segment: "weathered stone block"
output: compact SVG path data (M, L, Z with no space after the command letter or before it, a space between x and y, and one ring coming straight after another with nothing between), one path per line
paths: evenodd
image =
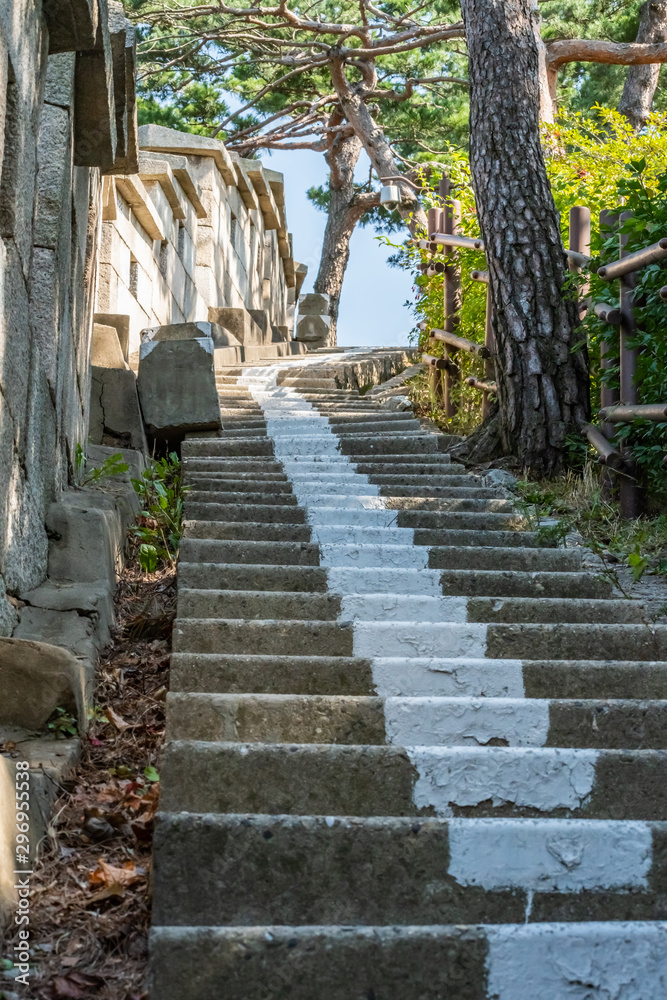
M49 53L57 53L91 49L95 48L99 19L99 10L97 0L43 0L42 9L49 31Z
M101 312L94 315L94 323L103 325L115 327L123 356L126 362L129 358L130 330L130 316L126 314L114 313L105 313Z
M300 295L298 301L299 315L328 315L330 306L330 297L326 294L313 292Z
M48 59L44 98L45 102L65 108L71 108L74 98L75 52L66 52L60 54L50 55Z
M98 368L121 369L127 369L128 365L123 355L116 328L112 326L95 323L93 327L93 334L91 348L91 365Z
M3 695L0 705L0 725L22 727L29 730L41 730L57 707L62 707L69 711L76 710L76 691L79 681L81 666L72 653L59 646L18 638L0 638L0 685Z
M239 346L239 340L228 330L216 323L201 321L163 325L159 327L147 328L141 331L141 338L143 343L155 341L174 341L207 338L213 339L214 348L232 347Z
M48 564L48 574L51 579L74 582L106 580L111 588L115 587L117 569L121 561L124 544L124 525L112 498L103 496L97 491L98 496L83 490L65 493L59 502L51 504L47 512L46 522L50 538Z
M313 315L307 314L299 317L296 328L295 338L299 341L308 343L314 346L325 346L330 331L331 317L324 315Z
M190 431L221 429L220 410L215 381L214 362L214 344L212 338L195 338L186 340L153 341L141 344L138 380L138 391L145 422L150 433L156 437L180 436Z
M75 73L74 138L74 162L76 166L100 167L102 171L110 171L114 167L117 143L116 116L113 82L113 64L108 27L104 25L104 48L100 51L83 51L77 53Z
M146 453L147 449L142 416L137 393L135 373L128 369L94 367L92 371L90 405L89 441L96 445L114 446L131 449Z
M266 342L270 342L270 338L266 341L264 333L248 310L242 307L208 307L208 319L213 323L220 325L230 332L240 344L260 345Z

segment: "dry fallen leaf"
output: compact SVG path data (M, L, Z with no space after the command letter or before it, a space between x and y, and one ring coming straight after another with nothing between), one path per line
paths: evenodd
M130 724L125 721L111 706L105 707L105 715L120 733L131 727Z
M146 878L144 869L138 867L132 862L127 862L121 867L111 865L100 859L97 868L89 873L90 887L101 886L102 888L90 898L90 901L97 901L114 896L122 897L129 886Z

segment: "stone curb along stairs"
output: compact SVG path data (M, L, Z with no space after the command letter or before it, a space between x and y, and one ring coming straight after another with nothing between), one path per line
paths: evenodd
M302 358L297 379L285 363L217 373L224 435L186 441L182 449L189 494L181 556L161 806L156 832L154 920L150 979L150 1000L445 1000L656 1000L667 995L667 627L644 623L641 604L614 599L606 582L582 571L577 550L545 547L521 522L507 497L449 460L446 436L425 432L410 413L392 412L329 379L304 376Z

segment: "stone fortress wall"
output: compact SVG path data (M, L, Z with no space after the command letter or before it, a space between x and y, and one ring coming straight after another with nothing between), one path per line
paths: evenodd
M5 588L15 595L34 586L46 577L48 544L45 522L49 503L71 480L77 443L85 441L90 387L89 358L100 230L102 174L129 173L136 169L135 35L119 4L104 0L15 0L0 5L0 633L10 633L17 615L4 598Z
M138 359L141 330L171 324L202 321L218 324L216 348L244 346L231 361L298 353L304 348L292 341L295 306L307 269L293 261L291 234L287 232L283 175L264 167L261 163L231 155L220 141L149 124L139 129L139 174L104 178L102 239L96 309L98 325L117 327L125 360Z

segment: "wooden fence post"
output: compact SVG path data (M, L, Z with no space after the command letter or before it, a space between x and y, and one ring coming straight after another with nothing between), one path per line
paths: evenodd
M635 271L620 277L620 309L621 313L620 336L620 403L632 406L638 402L638 396L636 383L637 349L628 347L628 343L636 334L636 323L634 315L634 291L637 281ZM637 518L643 513L643 491L635 479L622 475L619 486L621 514L625 518ZM620 450L631 474L635 471L630 450L624 445ZM628 234L620 234L619 241L620 258L627 256L626 246L628 241ZM620 213L619 219L621 223L632 217L633 212Z
M601 383L601 409L609 407L619 402L620 395L618 389ZM601 368L603 373L612 366L610 355L609 345L603 341L600 341L600 360ZM602 210L599 215L600 229L604 226L611 228L615 226L618 220L618 216L614 213L607 210ZM609 424L603 424L602 431L606 437L610 437L613 433L613 427Z
M585 206L573 206L569 213L569 249L590 257L591 214L589 208ZM582 319L587 309L586 297L590 289L590 284L586 283L581 289L579 301L579 314ZM576 266L573 270L580 270Z
M455 263L456 249L447 246L445 250L444 295L444 317L443 330L454 333L459 319L457 314L460 308L460 272ZM442 232L452 235L457 233L461 217L461 202L451 197L451 185L448 177L442 176L439 185L439 194L446 201L442 216ZM449 348L446 352L453 364L444 373L444 407L447 418L455 417L459 405L452 399L452 385L460 378L455 362L456 351Z

